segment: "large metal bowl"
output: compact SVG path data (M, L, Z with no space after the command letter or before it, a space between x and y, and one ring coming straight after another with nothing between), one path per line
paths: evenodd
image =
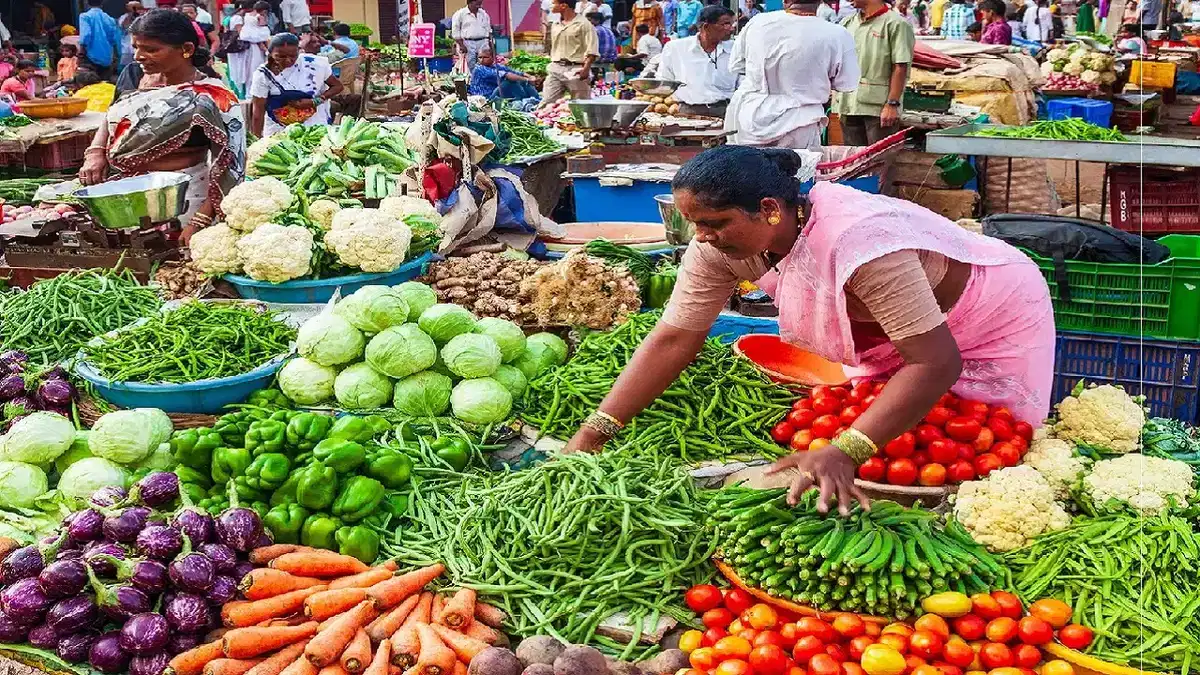
M101 226L112 229L124 229L135 228L152 223L159 223L176 218L185 212L189 206L186 198L187 186L191 178L187 174L172 172L152 172L147 174L104 183L77 190L73 194L84 206L88 212Z
M651 104L647 101L606 99L597 100L574 100L570 102L569 106L579 126L585 128L594 129L627 128L633 124L636 120Z
M694 226L679 212L674 203L674 198L672 194L654 195L665 229L667 242L674 246L685 246L691 241L695 233Z
M636 91L642 94L650 96L667 97L674 93L682 84L682 82L671 80L647 78L634 78L627 83Z

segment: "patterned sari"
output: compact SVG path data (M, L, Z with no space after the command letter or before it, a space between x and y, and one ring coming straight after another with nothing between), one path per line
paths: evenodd
M122 177L146 173L153 162L182 148L192 135L193 128L199 128L209 143L209 162L184 171L195 178L189 190L190 211L194 212L206 198L219 213L223 195L240 182L244 174L246 131L238 98L218 79L205 79L183 84L130 92L109 107L106 120L108 127L107 155L110 166Z

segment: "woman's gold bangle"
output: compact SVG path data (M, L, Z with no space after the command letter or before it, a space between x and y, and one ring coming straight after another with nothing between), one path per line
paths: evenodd
M595 411L584 421L583 426L587 427L598 433L608 439L614 438L621 430L623 426L616 418L602 411Z
M861 465L878 452L876 444L867 436L857 429L851 428L838 436L833 443L835 445L854 461L856 465Z

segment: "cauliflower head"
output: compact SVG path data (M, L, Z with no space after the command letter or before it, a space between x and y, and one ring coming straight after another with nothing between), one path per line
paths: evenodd
M1051 49L1047 55L1047 61L1052 62L1062 60L1068 58L1068 54L1066 50L1062 49Z
M1115 72L1110 70L1101 73L1101 77L1100 82L1103 84L1108 85L1112 84L1116 81L1117 77Z
M1124 454L1137 450L1140 446L1140 434L1145 422L1145 410L1121 388L1111 385L1104 385L1083 390L1068 397L1057 405L1058 420L1053 433L1058 438L1094 448L1103 452Z
M1089 52L1081 49L1077 49L1070 52L1069 61L1072 63L1083 63L1085 59L1089 56Z
M323 230L329 230L332 226L332 220L337 213L342 210L340 204L328 199L319 199L309 204L309 216L312 220L320 225Z
M291 205L294 197L290 188L280 180L268 177L242 183L234 187L223 199L221 207L226 216L225 221L229 227L242 232L251 232L281 213Z
M379 210L393 216L398 219L402 219L408 216L424 216L440 222L441 216L433 205L426 199L406 195L388 197L382 200L379 206Z
M1054 490L1043 476L1032 467L1023 465L994 471L982 480L963 483L954 499L953 515L977 542L996 552L1010 551L1022 547L1035 537L1044 533L1065 528L1070 524L1070 517L1054 497Z
M1085 70L1080 76L1083 82L1090 84L1099 84L1101 77L1099 72L1092 70Z
M1062 69L1066 74L1074 76L1080 76L1084 71L1082 64L1075 61L1071 61Z
M1152 457L1136 453L1131 453L1112 459L1099 461L1095 464L1091 473L1083 479L1083 488L1097 508L1125 505L1144 515L1153 515L1168 509L1173 501L1177 507L1185 508L1195 494L1194 477L1189 465L1181 461Z
M1037 470L1053 489L1057 499L1064 499L1068 497L1071 488L1087 468L1088 460L1075 455L1072 444L1062 440L1050 438L1035 438L1023 460L1025 464Z
M334 228L324 236L324 244L344 264L371 273L383 273L393 271L401 266L406 258L412 238L412 231L406 224L372 209L362 209L365 214L352 224L338 227L337 220L346 210L334 217Z
M1050 62L1045 62L1040 65L1040 71L1043 76L1049 76L1056 72L1054 64Z
M277 135L261 138L246 148L246 171L248 176L257 176L259 175L256 169L257 162L275 145L282 141L286 136L282 134L275 134Z
M236 246L241 234L224 224L217 224L195 232L189 243L191 257L197 268L206 274L215 275L240 272L243 266Z
M247 275L256 280L280 283L302 277L310 273L314 238L312 232L302 226L285 226L268 223L257 228L252 232L240 238L237 243L237 249Z

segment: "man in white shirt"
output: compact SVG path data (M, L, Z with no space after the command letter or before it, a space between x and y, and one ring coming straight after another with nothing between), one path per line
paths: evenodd
M825 21L832 23L837 23L838 12L831 5L832 0L822 0L815 11L815 16Z
M11 47L11 34L9 30L1 20L0 23L0 45L7 49Z
M844 20L856 14L858 11L851 0L840 0L836 17L836 22L840 23Z
M680 114L714 117L724 117L729 101L737 87L738 77L731 69L730 55L734 45L728 40L734 31L735 20L733 11L723 6L715 5L706 7L701 11L696 23L699 29L696 36L671 40L663 48L656 77L685 83L673 94L680 104Z
M636 54L643 55L648 59L660 54L663 50L662 42L654 35L650 31L650 27L646 24L639 24L635 29L638 35Z
M197 12L196 22L204 26L210 27L214 25L213 18L211 14L207 10L205 0L194 0L194 4Z
M603 14L605 18L603 23L609 30L613 30L613 25L612 21L613 15L613 11L612 7L607 0L597 0L595 11Z
M489 16L482 8L483 0L468 0L467 5L455 12L452 18L451 36L455 41L461 54L466 54L468 74L474 68L479 50L490 45L491 33L492 29Z
M308 7L307 0L282 0L281 5L281 9L283 22L287 25L289 30L294 33L298 33L301 28L312 28L312 18Z
M1030 41L1043 42L1049 42L1053 33L1053 17L1048 7L1048 0L1039 0L1027 3L1022 19L1025 38Z

